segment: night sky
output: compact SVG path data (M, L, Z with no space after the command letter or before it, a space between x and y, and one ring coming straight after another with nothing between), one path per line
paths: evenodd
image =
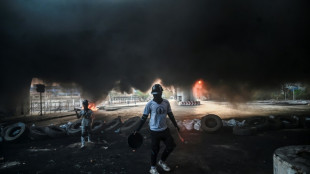
M247 98L253 90L260 89L277 88L282 82L301 82L308 83L310 71L308 62L309 56L309 1L305 0L197 0L193 1L187 0L77 0L15 0L13 1L0 1L0 16L1 70L2 79L1 86L2 106L8 100L17 100L21 94L21 89L29 89L32 76L53 82L59 82L64 85L75 83L82 89L83 95L98 101L104 97L111 88L118 88L122 91L130 91L132 86L143 91L148 90L155 79L160 78L165 85L186 86L193 84L197 79L203 79L214 92L220 92L232 98L237 95L243 98Z

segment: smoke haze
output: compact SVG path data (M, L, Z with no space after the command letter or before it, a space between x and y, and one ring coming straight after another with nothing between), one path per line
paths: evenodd
M185 86L193 83L198 79L204 79L214 92L226 94L232 100L245 99L249 97L255 89L274 87L286 81L295 82L309 82L309 67L306 62L309 57L309 3L305 0L261 0L236 1L224 0L201 0L193 1L181 0L177 1L167 0L163 1L153 0L52 0L0 1L1 69L3 80L1 93L4 98L10 98L17 95L15 91L20 91L28 85L29 90L31 78L36 77L49 81L64 84L77 84L83 91L83 95L97 101L105 97L108 91L117 86L122 91L129 91L133 87L143 91L147 90L155 79L160 78L165 85Z

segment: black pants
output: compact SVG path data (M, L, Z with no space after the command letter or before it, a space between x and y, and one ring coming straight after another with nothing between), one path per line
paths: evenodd
M158 132L156 131L151 131L151 143L152 147L151 160L151 165L154 166L156 165L157 156L160 149L160 141L163 141L166 147L161 157L162 162L163 161L166 161L167 158L171 152L172 152L176 145L172 137L168 128L166 130Z
M82 137L91 136L91 126L82 126L81 129L81 135Z

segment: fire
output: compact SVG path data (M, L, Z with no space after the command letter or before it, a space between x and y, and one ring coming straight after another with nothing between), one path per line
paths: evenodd
M95 106L97 105L94 103L89 102L88 107L89 109L93 111L97 111L99 109ZM82 109L84 109L83 106Z
M194 96L198 99L200 99L207 94L206 86L205 85L203 81L202 80L198 80L198 82L197 80L193 86L193 90L192 88Z
M95 103L89 103L88 108L92 110L93 111L97 111L99 109L97 108Z

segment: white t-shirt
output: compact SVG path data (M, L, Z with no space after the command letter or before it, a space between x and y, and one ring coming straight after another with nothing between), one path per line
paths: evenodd
M167 113L168 113L172 112L170 104L168 100L164 99L163 100L160 104L159 104L152 100L147 103L144 110L143 115L151 115L149 125L151 130L154 131L162 131L166 129L167 127L166 119Z

